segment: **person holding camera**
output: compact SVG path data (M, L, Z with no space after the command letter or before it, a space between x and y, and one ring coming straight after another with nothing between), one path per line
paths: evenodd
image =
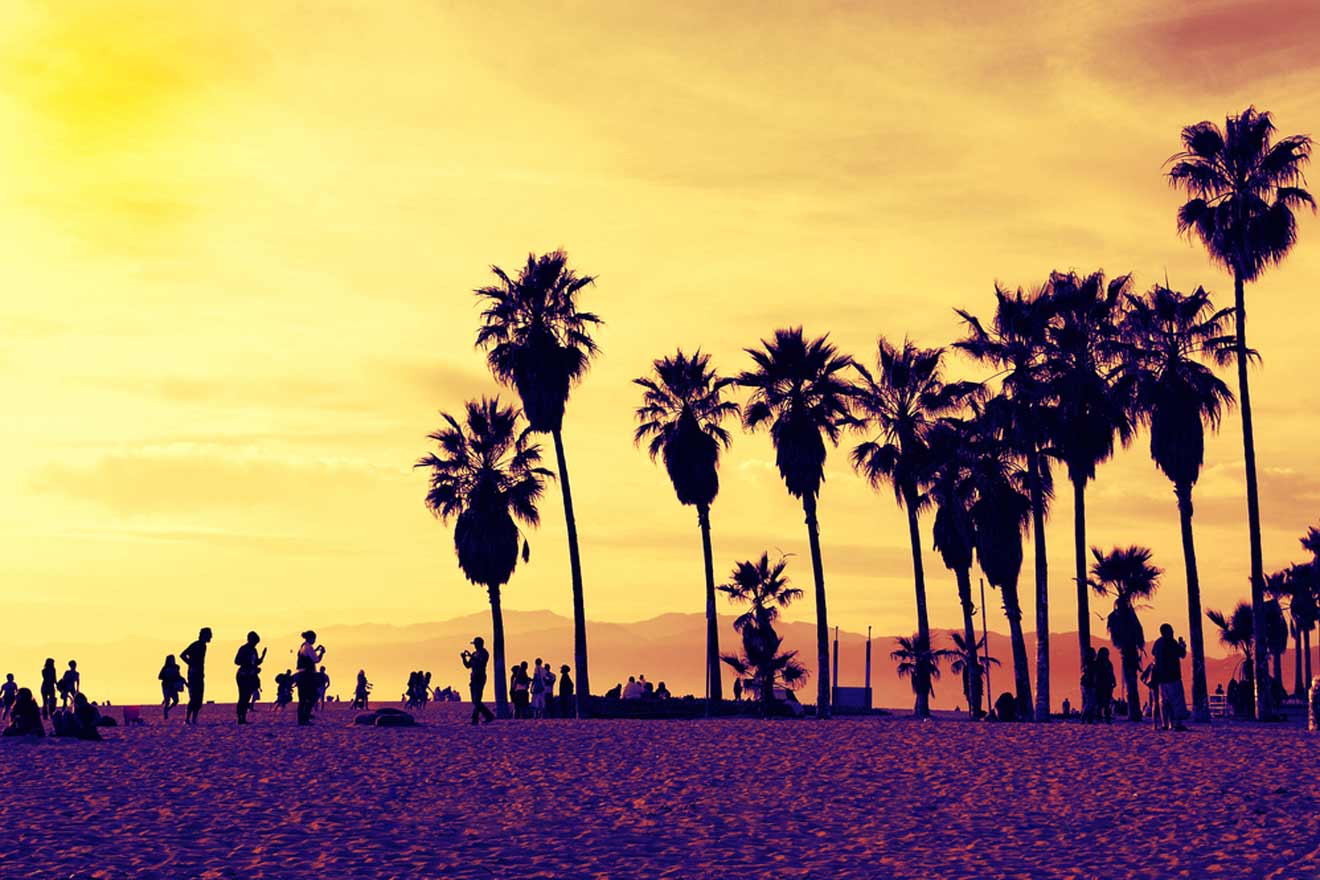
M488 723L494 720L494 715L483 703L484 688L486 683L486 672L490 654L484 647L484 640L479 635L471 641L475 651L463 650L460 655L464 667L470 670L470 696L473 706L471 724L478 724L482 717Z
M1185 711L1185 700L1181 679L1181 661L1186 655L1186 641L1182 638L1174 639L1174 630L1170 624L1164 623L1160 628L1161 635L1152 648L1153 666L1151 681L1152 690L1158 689L1161 717L1161 730L1187 730L1181 721Z
M325 648L316 644L317 636L313 630L302 632L303 643L297 651L297 670L296 674L298 697L297 722L301 727L311 723L313 711L320 697L321 687L320 673L318 667L325 654Z

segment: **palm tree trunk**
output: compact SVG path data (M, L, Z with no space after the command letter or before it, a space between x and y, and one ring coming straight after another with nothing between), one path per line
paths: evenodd
M1192 523L1193 511L1191 483L1175 485L1180 521L1188 597L1189 635L1192 657L1192 679L1193 719L1198 722L1210 722L1210 717L1205 659L1199 579L1195 550Z
M970 570L965 568L955 570L960 604L962 609L965 643L968 647L968 653L964 660L965 691L967 695L971 717L978 718L983 715L981 695L982 691L980 663L973 616L974 608L971 595Z
M505 719L510 717L508 702L507 683L504 670L508 669L506 663L504 630L501 605L500 586L488 586L488 594L491 606L492 626L492 645L495 673L493 677L495 704L495 713L498 718Z
M563 444L561 429L554 429L552 433L556 453L559 481L562 493L569 550L574 618L574 647L577 715L581 718L589 716L589 698L590 692L582 576L576 527L569 478Z
M1272 652L1273 668L1273 681L1278 683L1279 687L1283 688L1282 669L1282 651L1277 652Z
M706 713L709 718L722 699L722 692L719 650L712 549L710 531L709 505L698 505L698 518L702 537L706 596L706 620L707 624L706 645L707 680L708 686Z
M1074 496L1074 517L1075 573L1078 615L1078 631L1080 656L1084 662L1087 651L1091 646L1086 554L1087 553L1085 511L1085 480L1074 478L1070 476L1073 482Z
M1036 685L1037 689L1035 719L1040 722L1049 721L1051 701L1050 672L1048 573L1044 524L1044 501L1041 482L1039 453L1033 444L1029 450L1028 467L1033 523L1033 543L1035 567L1035 582L1037 647L1036 656Z
M1294 695L1300 698L1305 696L1305 691L1302 678L1303 667L1302 666L1302 648L1301 641L1302 635L1301 628L1294 622L1293 627L1294 649Z
M1246 322L1244 284L1241 272L1234 269L1236 354L1238 381L1238 394L1242 423L1250 550L1252 612L1255 668L1255 707L1257 720L1267 720L1272 714L1270 688L1262 686L1268 675L1268 636L1266 625L1262 542L1252 414L1248 381L1247 349L1245 331Z
M822 560L819 541L816 502L813 497L804 497L803 504L808 534L813 571L817 625L817 649L818 653L817 676L817 719L830 718L831 712L829 634Z
M1303 634L1304 664L1305 685L1307 689L1306 693L1309 693L1309 689L1312 681L1312 666L1310 642L1310 629L1304 629Z
M924 647L928 659L932 650L928 616L918 517L916 509L917 495L914 487L907 487L904 491L913 564L917 617L917 632L920 645ZM930 714L929 703L930 681L933 676L927 662L918 656L914 671L916 691L915 715L919 718L928 718Z
M1016 581L1001 587L1003 598L1004 610L1009 623L1018 710L1023 720L1032 720L1033 711L1027 652L1021 623L1022 615Z
M1120 651L1123 672L1128 703L1128 716L1130 721L1140 722L1143 718L1139 684L1138 680L1137 657L1135 650L1130 647L1124 647Z

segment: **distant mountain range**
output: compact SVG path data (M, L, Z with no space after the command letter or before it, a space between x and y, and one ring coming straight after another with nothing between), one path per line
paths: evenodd
M462 687L467 680L457 655L476 634L490 640L490 615L479 613L443 621L410 625L368 624L318 627L321 643L327 646L326 664L332 679L331 692L348 698L358 669L366 669L377 699L397 700L410 669L431 670L434 685ZM588 622L593 691L599 693L637 673L661 681L676 695L703 693L704 618L699 614L672 613L633 623ZM77 657L88 695L118 703L157 701L156 675L165 654L179 652L187 641L134 638L91 645L47 645L42 656L54 656L62 669L67 657ZM544 658L556 666L573 663L571 620L547 611L505 611L507 662ZM873 637L872 683L875 706L909 708L913 701L909 683L898 678L890 654L894 647L894 636ZM1065 697L1077 706L1079 670L1076 632L1052 632L1051 691L1055 712ZM234 700L232 661L238 641L219 639L212 644L208 664L208 697L224 703ZM863 685L865 673L865 635L846 631L839 633L840 685ZM270 651L265 668L266 698L273 697L273 674L293 665L293 653L300 641L295 633L265 637ZM22 685L34 686L41 659L30 650L0 646L0 673L14 671ZM783 622L780 628L787 649L796 650L810 670L815 668L815 626L808 622ZM990 654L1002 664L991 669L991 686L996 694L1012 688L1011 652L1008 635L989 633ZM936 708L966 707L959 678L947 672L934 688ZM1210 687L1227 682L1239 658L1221 656L1212 640L1207 662ZM738 646L730 617L721 617L721 649L728 653ZM1026 636L1034 689L1035 638L1030 632ZM936 645L952 647L949 630L935 630ZM1292 685L1291 651L1284 660L1284 683ZM725 697L730 695L732 676L724 669ZM803 699L814 700L814 686L807 684ZM1184 681L1190 683L1190 664L1184 663Z

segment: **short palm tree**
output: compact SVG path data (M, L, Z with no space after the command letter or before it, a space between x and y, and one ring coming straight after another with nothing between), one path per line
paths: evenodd
M896 501L907 513L915 588L918 642L930 648L930 632L918 516L928 504L926 491L931 477L930 432L941 417L957 411L979 386L968 382L945 383L941 367L944 349L923 349L906 339L898 346L881 336L878 341L875 374L860 364L853 365L860 376L854 397L854 410L858 428L874 430L877 435L853 448L852 464L876 489L887 482L893 490ZM917 696L915 714L922 719L929 716L930 679L938 670L924 668L921 663L938 656L929 650L914 655L913 686Z
M443 521L455 520L454 543L459 565L468 581L486 587L491 606L496 710L500 717L508 717L504 633L501 605L501 587L508 582L518 564L520 536L517 522L533 527L539 523L538 505L551 472L540 466L540 446L530 442L520 412L492 397L467 402L462 422L447 413L441 413L445 425L429 436L440 449L419 459L415 466L430 470L430 485L425 500L427 507ZM521 555L527 561L529 546L523 537Z
M1049 282L1049 296L1059 320L1050 327L1047 371L1052 392L1058 404L1053 440L1073 487L1074 513L1074 547L1080 657L1091 647L1089 602L1087 586L1087 554L1085 496L1087 484L1095 478L1097 466L1113 455L1117 441L1126 444L1132 434L1130 418L1113 384L1119 321L1130 276L1121 276L1106 283L1101 271L1087 276L1055 272Z
M1105 555L1097 548L1092 548L1094 561L1091 567L1089 583L1096 594L1113 597L1113 610L1107 618L1107 625L1113 645L1119 650L1128 703L1128 718L1138 722L1142 716L1138 679L1140 658L1145 646L1144 632L1136 610L1157 591L1162 570L1151 563L1151 551L1145 547L1131 546L1126 548L1115 548Z
M1303 170L1310 157L1312 139L1301 134L1278 138L1271 114L1249 107L1240 114L1227 117L1223 129L1207 120L1184 127L1181 133L1182 150L1169 159L1169 183L1189 196L1177 211L1178 232L1200 239L1212 260L1233 274L1238 395L1241 407L1247 497L1254 631L1259 639L1265 639L1264 572L1252 412L1248 382L1249 351L1246 341L1245 284L1256 280L1269 266L1278 264L1290 253L1298 238L1295 211L1307 206L1314 212L1316 203L1304 186ZM1272 716L1269 689L1257 687L1255 705L1258 720ZM1263 641L1253 654L1257 667L1255 681L1264 681L1267 661Z
M551 433L555 447L558 479L562 494L569 553L574 619L574 651L578 715L587 715L590 690L582 575L576 524L562 434L563 417L572 385L582 379L598 349L590 334L601 322L597 315L577 309L578 294L595 280L592 276L580 275L569 268L566 254L561 250L538 256L531 254L515 278L497 266L490 267L498 283L474 291L484 306L475 344L486 352L488 366L497 380L517 391L532 431Z
M951 637L955 645L950 664L950 671L963 678L963 692L968 701L973 719L984 714L981 707L979 691L974 692L972 688L973 679L979 683L982 676L988 675L991 667L1000 665L1000 660L985 653L986 641L984 635L978 640L969 640L962 633L952 632Z
M817 499L823 479L828 443L836 446L842 430L852 422L848 402L853 389L842 373L853 363L852 359L838 352L825 335L808 341L800 328L776 330L773 339L763 340L759 349L746 349L756 365L738 376L738 383L752 392L742 414L745 429L768 428L776 453L777 468L791 496L801 501L805 516L813 570L817 627L817 718L830 717L829 637L825 585L817 516Z
M760 559L743 561L736 564L729 582L719 586L719 590L727 595L732 602L749 606L734 620L734 628L741 635L742 655L726 654L722 659L741 677L751 678L758 690L763 713L768 716L774 701L774 690L778 683L792 690L804 682L808 671L796 660L797 652L781 652L782 639L773 628L781 610L803 596L802 591L792 586L785 573L787 559L782 557L774 563L770 562L767 552Z
M1207 610L1206 616L1218 628L1220 644L1242 654L1249 679L1254 675L1253 659L1255 646L1253 637L1254 629L1252 605L1248 602L1239 602L1230 616L1213 609Z
M1298 590L1294 598L1294 618L1301 631L1303 649L1304 681L1308 688L1312 680L1312 669L1310 635L1320 621L1320 563L1317 556L1320 552L1320 531L1313 527L1300 540L1303 547L1312 553L1312 560L1297 566L1295 576Z
M1209 294L1201 287L1189 295L1158 285L1141 297L1129 296L1129 306L1122 322L1122 363L1118 382L1119 394L1128 400L1133 419L1150 427L1150 454L1157 467L1173 482L1180 522L1188 598L1190 644L1192 659L1193 718L1204 723L1210 720L1199 580L1192 524L1192 492L1204 461L1205 427L1216 430L1224 410L1233 404L1232 392L1204 361L1222 365L1232 359L1231 310L1214 310Z
M724 391L734 380L719 377L710 366L709 356L698 351L690 357L680 349L674 355L655 360L651 374L633 381L644 389L642 405L636 410L635 442L649 441L648 451L652 459L661 458L681 504L696 506L703 547L706 599L707 714L722 698L710 517L710 508L719 490L718 466L721 450L728 447L732 438L721 422L739 412L738 404L724 398Z
M898 647L889 655L897 664L896 670L899 677L909 679L918 701L928 703L930 698L934 696L933 683L941 678L939 666L942 661L957 657L955 650L935 648L928 638L924 638L919 634L914 634L910 637L896 637L895 642Z
M966 445L970 461L970 476L976 497L970 509L977 560L987 580L1001 592L1005 614L1009 625L1018 716L1026 720L1033 719L1030 675L1022 625L1022 612L1018 589L1018 580L1023 559L1023 534L1032 513L1029 493L1024 487L1028 479L1011 447L988 425L981 425Z
M965 310L955 310L967 326L966 337L953 345L979 361L995 367L1001 376L1001 392L989 410L1009 445L1022 457L1031 501L1035 588L1037 698L1036 717L1044 722L1049 716L1051 701L1048 565L1045 521L1053 492L1051 435L1055 408L1045 374L1049 329L1055 319L1054 306L1044 290L1013 292L995 285L996 308L990 320L986 324Z

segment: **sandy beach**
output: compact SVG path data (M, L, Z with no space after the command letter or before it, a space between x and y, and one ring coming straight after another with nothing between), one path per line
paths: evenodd
M1182 734L1156 734L1148 726L996 725L947 720L919 723L900 717L803 721L509 721L472 729L460 704L427 709L417 729L354 728L348 707L332 707L308 730L262 707L255 724L237 728L227 706L207 706L200 726L189 730L178 718L107 731L107 742L0 742L7 796L0 800L0 876L7 878L439 878L443 877L906 878L1072 878L1155 877L1296 878L1320 876L1319 738L1289 729L1226 724Z

